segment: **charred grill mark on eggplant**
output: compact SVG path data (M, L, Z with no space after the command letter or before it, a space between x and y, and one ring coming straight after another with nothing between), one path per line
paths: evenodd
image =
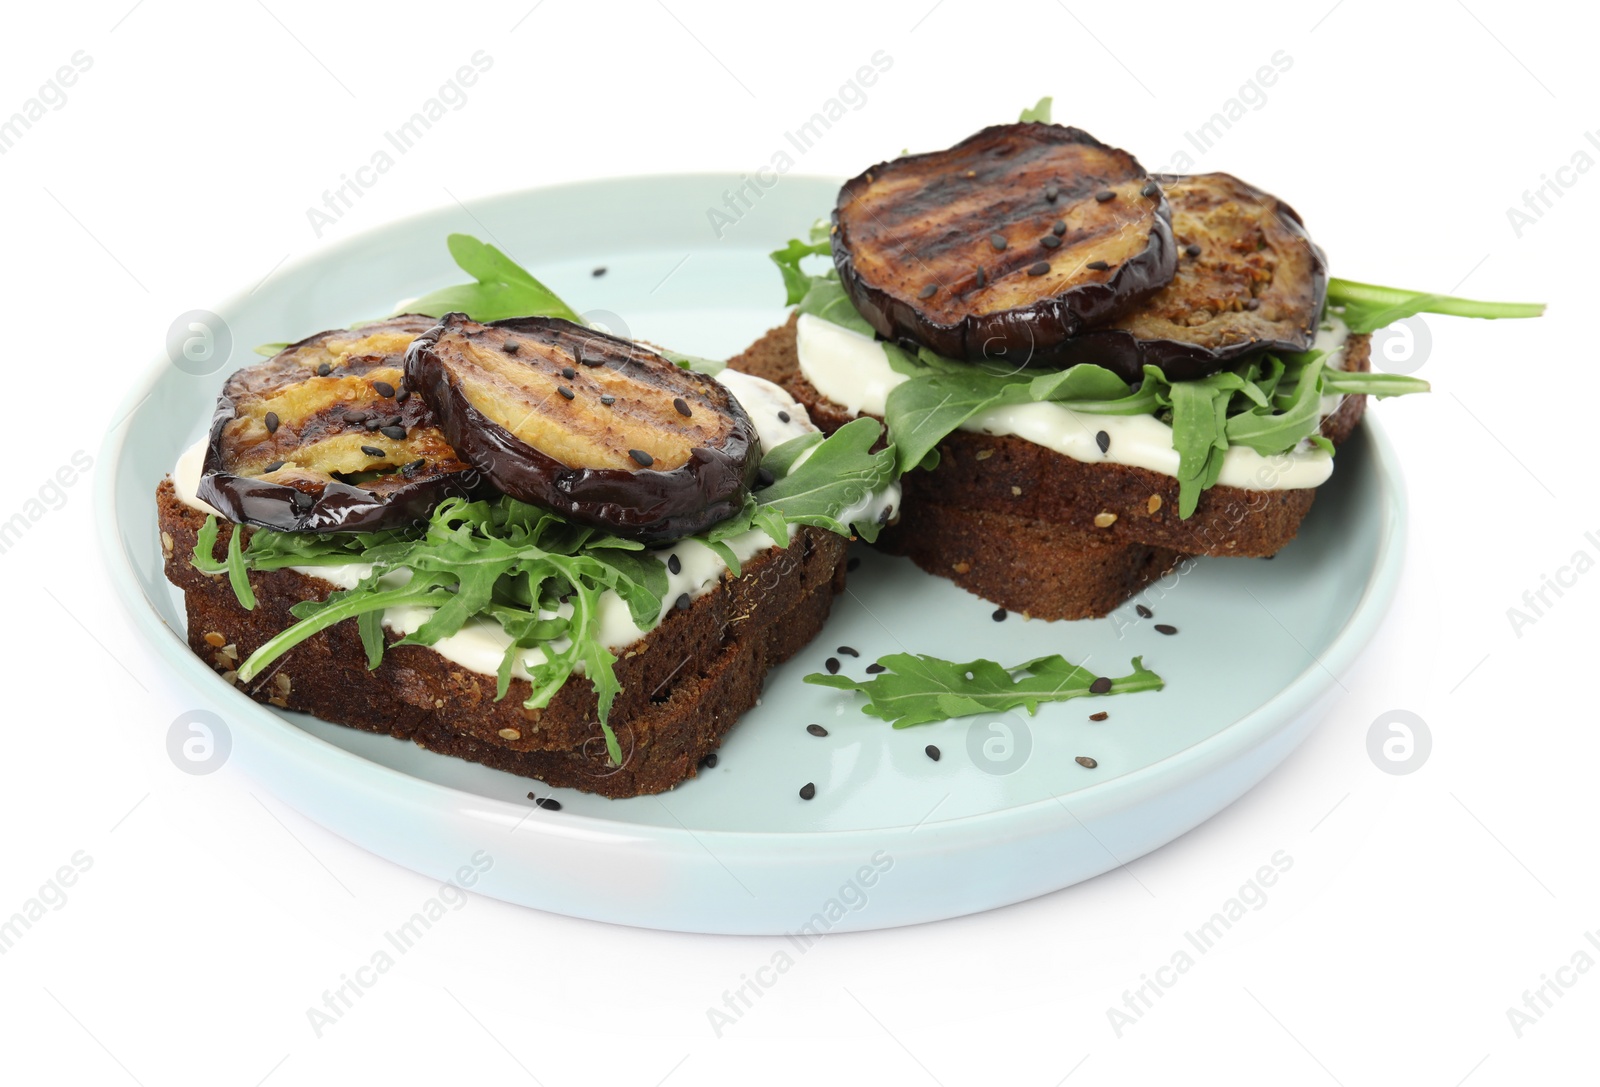
M1023 122L988 128L944 151L905 157L873 167L844 185L833 214L833 256L846 292L867 321L885 338L909 340L954 358L1048 362L1051 350L1080 331L1129 310L1172 279L1177 263L1166 199L1133 156L1103 144L1078 129Z
M1303 351L1311 347L1325 299L1327 278L1325 257L1306 232L1299 215L1284 202L1226 173L1160 177L1172 206L1172 227L1183 256L1174 280L1139 307L1063 346L1059 363L1094 362L1112 369L1130 380L1137 380L1145 364L1155 365L1173 379L1191 379L1221 369L1233 360L1255 350Z
M728 390L709 377L679 367L644 346L559 319L529 317L481 324L451 313L414 343L406 355L406 381L434 410L449 441L507 495L548 508L573 521L641 540L667 540L699 533L738 511L759 468L760 446L752 422Z
M235 372L225 384L214 417L198 495L233 521L284 531L324 532L365 531L408 524L425 517L446 496L470 494L479 476L448 444L433 414L419 397L397 398L406 346L435 323L432 318L410 314L356 329L326 331L295 344L265 362Z

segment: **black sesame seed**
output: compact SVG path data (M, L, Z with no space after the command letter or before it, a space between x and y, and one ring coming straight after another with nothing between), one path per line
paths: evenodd
M401 388L396 394L395 399L397 403L404 403L410 396L410 389Z
M1028 275L1034 277L1041 276L1049 272L1050 268L1050 264L1045 261L1039 261L1029 266L1027 270Z
M1112 686L1112 680L1106 677L1099 677L1094 680L1089 687L1090 693L1097 694L1103 694L1109 692Z
M787 411L781 410L777 412L777 417L780 422L785 423L791 422L791 416Z
M608 394L600 397L601 404L605 406L610 406L615 403L615 397Z
M1105 431L1101 430L1096 433L1096 443L1103 455L1109 448L1111 440L1109 434Z
M1001 233L994 233L989 236L989 241L994 250L999 251L1004 251L1007 247L1007 239Z
M263 469L263 474L269 474L282 468L286 462L283 460L278 460L266 465Z
M372 384L373 389L381 396L387 398L392 398L396 391L393 385L384 381L374 381Z
M383 423L381 419L377 418L368 418L363 421L364 428L369 431L376 431Z
M680 557L675 553L669 556L666 565L670 574L676 575L681 573L682 567Z
M1099 722L1106 720L1109 715L1106 711L1100 711L1090 715L1088 720Z
M403 466L401 470L403 474L411 475L426 465L425 459L419 458Z
M937 746L930 744L925 747L925 753L929 759L936 762L940 760L941 754L940 750Z
M1008 615L1006 608L997 608L992 614L991 619L996 622L1004 622Z
M867 674L878 674L886 671L886 667L878 663L868 664L865 670Z
M1045 199L1052 203L1056 201L1059 195L1059 189L1053 185L1045 188Z
M597 355L593 356L585 355L580 348L577 357L577 362L581 365L592 368L604 365L604 357Z
M675 610L684 611L689 609L691 605L691 600L688 593L682 593L676 599L674 603Z
M1106 203L1116 198L1116 192L1109 190L1103 190L1096 193L1094 199L1099 203Z
M699 763L700 767L706 769L711 769L716 767L720 758L716 752L711 752L704 756Z
M534 800L537 807L545 810L554 811L560 811L563 807L556 799L549 797L539 797Z
M1157 183L1153 181L1147 181L1141 189L1141 195L1147 198L1154 197L1159 194L1160 189Z
M924 300L930 298L937 292L938 288L936 284L928 283L919 291L919 298Z
M1174 635L1179 632L1175 626L1168 624L1155 624L1155 630L1164 635Z
M851 557L847 562L846 566L847 572L854 572L860 565L860 558Z
M1085 756L1077 756L1074 761L1081 766L1088 769L1095 769L1098 765L1097 760L1091 757Z
M981 266L976 268L975 277L975 283L978 288L982 288L986 285L987 279L985 269Z
M270 411L265 414L264 420L264 424L268 433L273 435L277 431L280 425L280 420L276 413Z
M573 390L566 386L559 386L557 390L562 397L570 401L575 399L575 394Z
M834 657L828 657L825 662L825 668L829 674L837 674L841 668L840 661Z
M806 725L806 731L811 735L815 737L825 737L829 734L827 729L819 724L814 723Z
M1040 244L1047 249L1053 249L1057 248L1062 244L1060 238L1053 235L1046 235L1040 239Z
M1135 608L1137 614L1143 618L1148 619L1153 617L1153 613L1150 608L1142 604L1137 604Z
M331 372L332 367L330 363L324 362L318 366L317 371L318 376L328 376Z
M365 422L367 418L366 414L362 412L348 412L343 415L343 420L346 424L355 425L359 425Z
M1053 235L1060 236L1064 234L1066 229L1066 225L1064 221L1057 220L1051 227Z
M680 397L673 400L673 405L676 411L683 417L691 417L692 413L690 407L684 399Z
M801 799L809 801L816 795L816 787L814 783L807 782L799 791L799 795Z
M860 655L858 651L852 647L843 645L838 647L836 651L840 654L854 658L859 658Z
M1096 260L1087 263L1086 267L1092 270L1101 271L1108 270L1110 266L1105 260Z
M404 440L407 435L406 429L402 426L384 426L380 432L386 436L397 441Z
M770 470L764 467L759 467L757 475L755 489L764 489L771 486L775 481L775 476Z
M568 366L562 368L561 373L562 377L569 380L575 378L576 374L575 368Z
M380 458L386 456L385 451L378 447L367 445L361 445L361 451L368 456Z
M629 455L635 462L644 467L652 466L654 458L648 452L637 449L629 449Z
M598 266L592 270L592 276L597 278L605 275L607 271L606 266Z
M1185 247L1185 254L1191 258L1195 258L1201 255L1202 249L1198 244L1191 243Z
M512 340L507 340L504 345L503 350L508 354L516 354L520 349L520 342Z

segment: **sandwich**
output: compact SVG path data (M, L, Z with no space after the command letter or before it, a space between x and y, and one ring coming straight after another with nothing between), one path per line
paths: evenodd
M457 234L449 247L476 282L411 301L394 317L266 348L271 357L228 377L207 430L156 489L166 576L184 592L189 647L252 699L561 786L618 798L662 791L693 777L759 695L765 674L816 636L844 582L847 538L873 538L899 507L892 449L878 448L881 428L867 419L823 435L792 396L765 380L594 329L495 248Z
M1102 617L1179 564L1197 556L1272 557L1294 538L1367 401L1428 390L1420 378L1371 372L1371 333L1422 311L1474 317L1534 317L1543 306L1477 302L1329 278L1326 256L1288 203L1229 174L1153 175L1130 154L1077 129L1050 123L1048 98L1017 123L986 128L947 149L877 164L844 184L829 218L773 254L795 311L729 365L782 385L826 432L864 417L884 420L902 472L904 511L875 544L1012 611L1047 619ZM825 271L807 270L815 257L832 258Z

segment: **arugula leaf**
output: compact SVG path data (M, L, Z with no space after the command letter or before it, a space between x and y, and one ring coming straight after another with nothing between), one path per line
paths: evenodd
M771 252L770 257L780 271L786 291L786 305L796 305L799 313L809 313L868 336L874 335L874 331L850 301L841 284L836 270L831 265L822 275L809 273L801 268L801 263L806 257L831 255L830 225L826 219L820 219L810 228L810 242L792 238L784 248Z
M197 534L196 544L191 561L195 568L208 575L226 574L240 606L249 611L255 608L256 600L249 580L241 542L243 531L241 526L233 524L228 544L226 561L215 560L215 547L220 529L218 518L211 513Z
M534 315L559 318L581 323L581 317L552 291L497 248L466 234L450 234L447 240L450 253L460 267L474 277L475 283L446 287L405 304L399 312L414 312L437 318L451 312L464 312L476 321L487 322L513 317Z
M814 525L848 537L852 526L842 520L874 494L881 491L898 477L895 446L889 445L875 453L871 450L882 435L882 425L870 417L859 417L841 427L821 443L809 442L809 436L802 436L778 447L775 452L793 466L787 474L756 494L757 509L772 508L789 524ZM880 526L870 518L854 524L855 534L871 543L876 539ZM786 448L794 442L808 442L809 455L796 463Z
M714 375L726 368L726 362L678 352L658 346L651 345L656 352L682 368L710 375Z
M1041 98L1035 106L1022 110L1019 116L1019 123L1030 122L1051 123L1053 97L1047 96Z
M1328 282L1327 305L1339 313L1353 334L1369 333L1422 312L1482 319L1529 318L1542 315L1546 307L1541 303L1509 303L1480 301L1362 283L1332 277Z
M1090 688L1098 676L1056 654L1038 658L1009 668L986 659L957 663L926 655L901 653L881 657L877 663L887 670L863 681L847 676L816 673L803 677L807 683L866 694L864 713L890 722L897 729L970 715L1024 708L1034 715L1040 704L1094 695ZM1165 682L1134 657L1129 675L1112 680L1107 695L1161 689Z
M786 291L786 305L798 304L809 290L815 277L801 269L800 264L804 257L829 254L832 248L825 237L821 242L805 242L792 238L784 248L772 252L769 257L779 268Z

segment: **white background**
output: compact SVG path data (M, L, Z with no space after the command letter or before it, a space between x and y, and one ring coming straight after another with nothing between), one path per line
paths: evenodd
M80 850L94 865L0 963L0 1076L16 1081L168 1084L401 1082L1059 1084L1143 1082L1505 1084L1591 1080L1600 970L1561 973L1572 986L1518 1036L1506 1014L1600 931L1593 675L1600 573L1585 573L1518 632L1506 612L1582 551L1600 559L1600 506L1594 496L1593 293L1599 175L1566 172L1571 188L1518 236L1506 211L1585 147L1597 90L1593 25L1503 0L1257 5L1030 3L581 4L574 0L447 5L122 1L12 7L0 75L0 118L19 106L80 49L93 61L65 99L0 157L10 385L0 518L17 511L77 449L93 454L128 385L160 356L168 325L349 234L449 201L568 180L656 171L752 170L878 49L894 66L805 159L805 171L846 176L901 149L942 147L1050 92L1057 117L1134 151L1154 169L1280 49L1293 65L1197 165L1230 170L1291 200L1347 277L1551 305L1537 323L1430 321L1433 394L1378 406L1406 466L1415 522L1399 601L1326 722L1263 786L1181 841L1082 886L996 912L907 930L829 937L719 1039L705 1012L781 946L777 939L699 937L620 929L474 898L320 1040L305 1015L434 885L311 825L231 767L199 779L176 771L165 751L166 728L191 699L132 637L95 554L88 477L0 560L7 614L0 915L9 915ZM305 212L477 49L496 59L448 124L451 153L406 158L318 240ZM1106 1014L1279 849L1294 861L1269 898L1119 1038ZM1366 752L1369 725L1396 708L1420 714L1432 731L1432 756L1408 776L1382 773Z

